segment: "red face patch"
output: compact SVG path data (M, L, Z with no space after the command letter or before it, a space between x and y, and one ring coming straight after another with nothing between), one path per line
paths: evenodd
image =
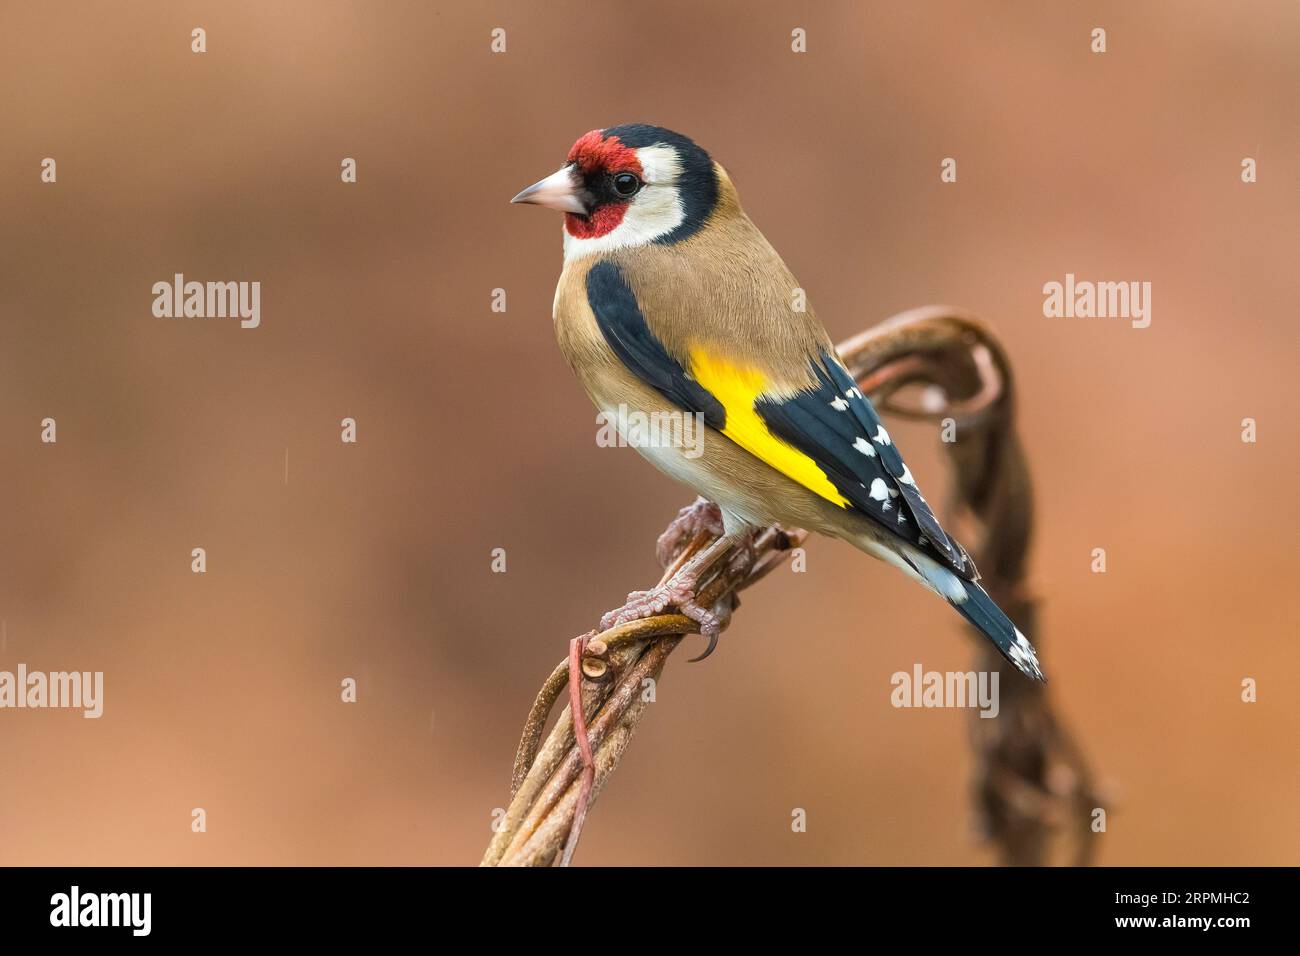
M607 234L621 224L627 208L627 202L610 202L597 207L589 216L584 217L569 213L565 213L565 224L567 232L575 238L584 239L596 238Z
M568 155L568 161L576 163L583 174L630 172L641 177L643 171L635 150L623 145L616 136L605 137L601 130L592 130L577 140Z
M643 171L635 150L626 146L615 136L605 136L601 130L592 130L577 140L568 156L568 161L575 163L584 179L627 172L642 177ZM568 213L564 216L567 233L575 238L590 239L606 235L620 225L628 207L628 202L615 200L601 203L586 217Z

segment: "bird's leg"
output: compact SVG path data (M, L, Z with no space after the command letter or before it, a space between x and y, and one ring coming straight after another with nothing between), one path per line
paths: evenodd
M724 533L722 516L719 506L700 496L690 505L683 508L659 537L656 544L656 554L661 565L667 569L683 550L702 530L720 538Z
M704 652L687 662L698 662L710 656L716 648L720 634L729 624L733 613L740 604L739 594L734 590L721 596L711 609L705 609L696 604L691 609L681 608L682 612L700 624L702 634L709 642ZM757 559L755 541L753 534L744 534L737 538L735 548L728 561L726 573L739 581L744 580L754 568Z

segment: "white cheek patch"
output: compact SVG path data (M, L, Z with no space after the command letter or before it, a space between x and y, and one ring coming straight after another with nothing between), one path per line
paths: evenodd
M679 227L685 219L685 212L677 187L681 166L676 150L668 146L650 146L635 150L642 167L644 186L629 205L621 223L607 234L593 238L578 238L564 232L564 255L566 261L616 249L647 244Z
M635 151L642 168L642 178L647 184L676 185L681 173L681 163L677 152L674 148L666 146L648 146Z

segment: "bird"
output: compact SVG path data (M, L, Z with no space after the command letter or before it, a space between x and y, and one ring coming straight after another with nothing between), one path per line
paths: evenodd
M726 616L720 609L699 606L695 594L705 571L769 525L797 527L839 539L889 564L946 601L1030 679L1046 681L1032 644L981 586L977 569L966 550L943 529L875 408L850 374L813 309L794 294L803 288L743 208L728 171L689 137L649 124L626 124L588 131L573 144L561 169L521 191L510 201L563 211L563 267L554 297L553 318L559 348L599 411L615 423L675 414L703 422L701 449L670 441L629 442L651 463L701 496L665 532L670 542L708 527L718 538L658 588L629 595L628 603L602 620L602 627L674 609L695 621L713 649Z

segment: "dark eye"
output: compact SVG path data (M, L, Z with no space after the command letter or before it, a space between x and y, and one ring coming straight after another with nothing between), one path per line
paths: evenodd
M613 188L618 195L624 197L631 197L638 191L642 184L640 180L633 174L624 172L614 175L612 179Z

